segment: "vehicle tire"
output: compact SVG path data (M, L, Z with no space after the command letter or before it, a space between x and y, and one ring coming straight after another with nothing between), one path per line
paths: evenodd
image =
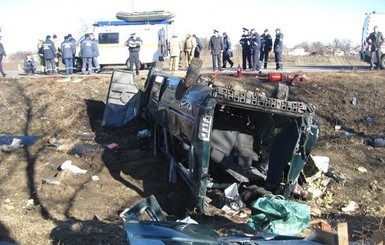
M380 67L381 69L385 69L385 55L384 53L381 57L380 62Z

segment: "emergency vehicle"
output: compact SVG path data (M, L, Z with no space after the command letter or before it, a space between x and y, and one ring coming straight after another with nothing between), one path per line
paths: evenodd
M364 22L362 30L361 46L360 55L360 59L365 62L370 63L371 55L371 44L366 41L367 38L373 30L373 26L378 26L379 31L383 33L384 36L385 34L385 13L377 13L374 11L371 13L367 13ZM385 42L384 42L381 47L382 53L379 63L379 65L381 69L385 69L385 53L384 55L385 47ZM379 62L375 60L375 63ZM376 57L373 58L376 59Z
M144 17L141 19L136 18L135 21L122 20L122 19L110 21L99 21L93 24L93 33L98 42L99 52L98 61L101 67L107 66L128 65L129 53L128 48L125 43L132 33L136 33L136 36L140 37L143 43L141 47L139 58L140 58L141 68L143 68L152 64L157 61L163 61L168 54L167 46L169 29L173 22L172 16L167 16L162 19L149 19ZM81 63L80 43L85 39L84 35L78 42L76 55L75 59L76 63L76 70L81 70Z

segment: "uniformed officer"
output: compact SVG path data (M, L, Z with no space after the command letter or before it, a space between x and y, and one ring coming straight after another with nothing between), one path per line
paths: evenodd
M56 48L54 43L51 39L51 35L47 35L45 40L42 45L43 52L46 68L46 74L49 75L56 73L56 66L55 62L56 52Z
M62 42L61 47L62 56L65 67L66 74L68 75L73 74L73 63L74 65L73 59L73 55L76 51L75 43L71 42L68 36L66 36L64 42Z
M209 41L209 48L212 58L213 71L220 70L222 70L221 65L221 57L223 50L223 40L221 36L219 35L219 31L214 29L214 35L212 36L211 37Z
M255 71L259 71L260 69L260 64L259 55L260 51L261 43L260 35L254 30L256 29L251 29L250 34L251 32L250 41L250 45L252 64L252 70Z
M261 44L260 57L260 61L263 62L263 66L266 70L267 67L269 55L269 53L272 49L272 38L270 34L268 29L265 29L263 34L261 36Z
M94 50L94 46L93 42L90 38L90 34L86 33L88 34L85 34L85 38L81 43L81 47L82 67L82 73L85 74L88 72L88 74L91 74L93 70L93 66L92 63L95 51Z
M136 76L137 75L139 75L140 64L139 55L140 49L142 44L142 40L138 36L137 38L136 33L132 33L131 32L130 37L125 43L125 46L128 46L129 52L129 70L132 71L133 71L133 67L135 63Z
M243 70L246 70L248 63L248 68L252 69L251 59L250 40L249 30L247 28L243 28L243 33L239 42L242 48L242 66Z
M283 68L283 35L281 32L280 28L275 29L276 35L274 42L274 52L275 56L276 70L282 70Z

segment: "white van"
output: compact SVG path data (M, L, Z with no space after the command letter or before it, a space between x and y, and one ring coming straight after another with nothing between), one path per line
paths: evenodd
M131 33L136 33L136 35L142 39L143 44L140 51L139 57L142 69L143 68L150 65L157 61L163 61L168 54L167 46L169 29L173 21L168 19L166 20L156 20L134 21L117 20L113 21L99 21L93 24L93 33L99 44L99 54L98 61L101 67L105 66L128 65L129 52L128 47L124 45ZM81 58L79 54L80 48L80 44L84 38L84 36L78 41L76 57L76 69L81 71Z
M360 56L361 60L365 62L370 63L371 55L371 53L369 49L368 50L369 45L366 41L367 38L373 30L373 26L378 26L379 31L383 33L384 36L385 34L385 13L377 13L373 11L372 13L367 13L365 19L364 24L362 30L361 47ZM382 53L381 60L380 58L379 64L381 69L385 69L385 42L384 42L381 47ZM376 59L376 57L373 58Z

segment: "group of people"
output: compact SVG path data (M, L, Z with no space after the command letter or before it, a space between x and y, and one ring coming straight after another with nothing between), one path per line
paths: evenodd
M57 38L57 35L53 35L53 39L51 35L47 35L45 41L39 40L37 47L41 65L42 65L45 74L49 75L58 73L59 64L60 60L65 66L65 72L68 76L74 73L75 61L76 47L77 43L70 33L64 37L64 39L60 44ZM99 55L98 43L92 33L87 33L80 44L80 51L79 56L82 60L82 65L81 69L83 74L90 74L93 72L99 72L100 67L97 59ZM27 74L33 74L36 70L36 66L32 67L35 62L31 60L31 56L29 53L24 60L24 69Z
M176 71L182 67L182 61L181 57L184 53L186 69L188 67L193 57L194 58L200 58L200 54L203 47L200 39L194 34L187 34L185 40L180 41L177 35L173 35L170 40L168 44L169 54L170 54L169 67L171 71Z
M243 70L249 69L255 71L259 71L261 68L261 62L266 70L270 51L274 48L276 68L278 70L283 69L283 35L278 27L276 30L276 36L274 43L268 29L265 29L264 33L260 36L254 29L248 30L247 28L243 28L243 34L239 42L242 48L242 66ZM198 58L203 47L201 40L194 34L193 35L187 34L186 38L181 42L177 35L173 35L169 41L169 54L170 52L169 68L171 71L175 71L181 68L182 54L184 54L186 68L188 67L193 57ZM214 34L209 38L208 48L210 52L212 60L212 67L213 71L221 70L229 65L231 69L234 66L232 46L232 42L226 32L223 32L221 37L218 30L214 29Z
M263 63L263 68L267 68L269 58L269 54L273 49L275 58L276 70L283 70L283 35L279 27L275 30L276 34L275 36L274 43L268 29L265 29L263 34L261 36L254 28L250 30L246 28L243 28L243 33L239 42L242 48L242 67L244 71L248 68L254 71L259 71Z

